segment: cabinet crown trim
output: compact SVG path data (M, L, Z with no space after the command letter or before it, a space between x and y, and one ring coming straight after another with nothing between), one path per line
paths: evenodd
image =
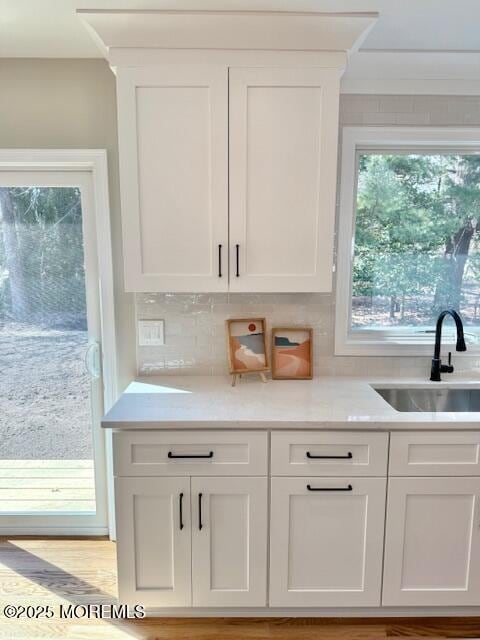
M376 12L331 12L239 11L165 10L77 9L77 14L95 33L100 39L105 58L110 48L163 48L234 49L326 51L352 51L379 17Z

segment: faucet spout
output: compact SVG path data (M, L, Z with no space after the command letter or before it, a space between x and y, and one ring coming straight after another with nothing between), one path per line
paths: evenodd
M455 320L457 336L456 347L456 351L463 352L467 350L464 337L463 323L459 314L453 309L446 309L439 314L436 325L434 356L432 362L430 381L441 381L441 373L449 373L453 372L454 368L450 363L450 356L448 365L442 365L440 357L442 329L444 319L448 314Z

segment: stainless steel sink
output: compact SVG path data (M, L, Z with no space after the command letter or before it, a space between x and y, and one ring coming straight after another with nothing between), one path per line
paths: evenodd
M450 388L443 389L427 388L373 388L390 405L399 412L480 412L480 389Z

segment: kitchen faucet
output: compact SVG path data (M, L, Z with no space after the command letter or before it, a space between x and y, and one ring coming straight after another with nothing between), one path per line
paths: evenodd
M448 355L448 365L442 365L440 357L442 325L446 315L450 315L454 319L456 326L457 334L456 351L463 352L467 350L464 339L463 324L460 315L453 309L448 309L441 312L438 317L436 325L434 356L432 361L430 381L441 381L441 373L451 373L455 370L451 362L451 351Z

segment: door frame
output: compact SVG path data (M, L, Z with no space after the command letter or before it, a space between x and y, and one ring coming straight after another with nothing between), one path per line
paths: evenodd
M102 398L104 411L108 410L118 397L113 268L108 181L107 153L105 149L0 149L0 171L25 172L53 171L89 173L91 177L93 213L96 235L96 244L95 249L99 281L100 329L103 389ZM105 521L102 525L79 526L75 524L64 525L57 521L57 516L39 516L28 516L29 522L24 526L18 526L18 515L2 516L3 522L0 526L0 534L7 535L34 533L45 535L106 535L112 530L114 519L111 434L99 431L94 435L100 444L95 463L100 456L102 480L105 496L96 496L105 502L100 506L105 515ZM93 425L93 429L101 427Z

